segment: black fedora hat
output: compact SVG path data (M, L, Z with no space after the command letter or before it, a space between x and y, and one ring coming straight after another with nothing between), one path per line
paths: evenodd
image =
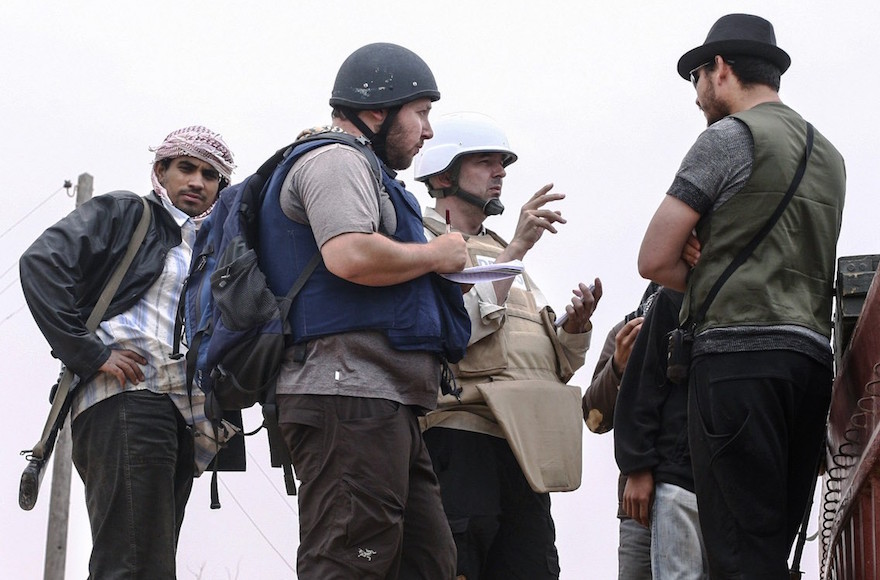
M678 61L677 69L680 76L687 80L691 71L695 68L709 61L716 55L728 56L744 55L762 58L776 65L783 74L790 66L791 60L788 54L777 46L773 26L769 21L757 16L745 14L729 14L718 19L710 30L704 44L685 53Z

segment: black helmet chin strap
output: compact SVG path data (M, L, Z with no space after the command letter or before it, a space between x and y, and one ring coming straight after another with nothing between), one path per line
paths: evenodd
M500 200L494 197L487 200L478 197L465 191L460 188L456 188L456 190L452 195L456 196L468 203L481 208L485 216L499 215L503 213L504 207Z
M377 132L372 131L362 119L357 115L358 111L349 107L340 108L348 120L360 130L364 136L368 139L373 150L380 159L387 163L386 154L386 140L389 129L400 110L400 106L388 108L388 112L382 124Z
M372 142L376 135L360 118L357 110L347 107L342 107L338 108L343 112L347 120L357 127L368 140Z

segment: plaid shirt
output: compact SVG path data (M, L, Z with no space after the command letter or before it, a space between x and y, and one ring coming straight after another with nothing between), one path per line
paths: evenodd
M145 378L137 386L128 382L122 387L113 375L99 373L89 383L77 387L70 415L74 418L93 405L119 393L138 390L148 390L155 393L168 395L194 433L195 474L201 474L218 451L218 443L223 443L234 434L232 426L226 424L219 441L215 441L213 429L204 412L204 394L196 388L189 396L185 385L186 367L184 358L172 359L175 322L182 285L188 273L197 229L191 218L175 207L165 198L160 195L163 205L181 228L182 243L168 252L164 269L154 284L131 309L101 323L96 332L102 342L115 350L130 350L143 356L148 362L142 368Z

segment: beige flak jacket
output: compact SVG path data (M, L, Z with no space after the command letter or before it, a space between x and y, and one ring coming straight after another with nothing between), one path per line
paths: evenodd
M591 332L571 336L554 326L555 316L540 291L525 271L514 283L504 304L498 305L491 282L477 284L464 299L472 320L472 337L465 358L452 368L462 392L460 401L451 396L440 396L437 409L426 416L421 423L424 429L439 427L466 430L505 438L511 447L530 486L537 492L570 491L578 488L581 482L583 425L580 388L566 383L583 363ZM467 236L470 266L494 262L506 244L495 234L487 230L484 235ZM429 213L425 223L429 232L442 232L445 225Z

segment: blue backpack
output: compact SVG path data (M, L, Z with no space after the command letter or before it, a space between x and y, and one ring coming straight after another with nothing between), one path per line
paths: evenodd
M293 300L321 259L319 251L307 264L286 296L277 296L270 289L258 262L259 219L260 209L270 187L280 187L287 170L298 157L318 147L337 142L353 146L364 153L370 164L377 181L381 183L381 171L378 159L365 142L345 133L328 131L301 139L277 152L254 173L240 183L224 189L211 213L201 225L194 244L192 265L181 297L178 323L183 325L183 331L189 348L186 355L187 389L198 388L206 394L205 413L217 429L224 418L241 427L240 411L259 402L263 407L264 425L268 431L272 466L284 468L287 491L292 495L295 491L288 452L278 429L274 397L275 384L284 352L292 338L287 316ZM220 507L216 497L216 472L218 465L214 462L215 476L212 486L212 508ZM180 356L179 347L175 345L176 356Z
M378 181L381 177L378 159L365 143L350 135L338 132L324 132L300 140L276 153L253 174L240 183L224 189L215 207L200 227L193 249L193 259L182 302L185 335L188 342L187 364L188 384L200 388L206 395L206 414L209 419L219 420L224 412L245 409L265 400L268 389L274 384L290 331L287 319L292 301L321 259L319 251L310 261L286 296L276 296L270 289L258 263L259 211L270 186L280 187L285 175L274 175L282 161L287 168L304 153L333 142L345 143L365 152Z

